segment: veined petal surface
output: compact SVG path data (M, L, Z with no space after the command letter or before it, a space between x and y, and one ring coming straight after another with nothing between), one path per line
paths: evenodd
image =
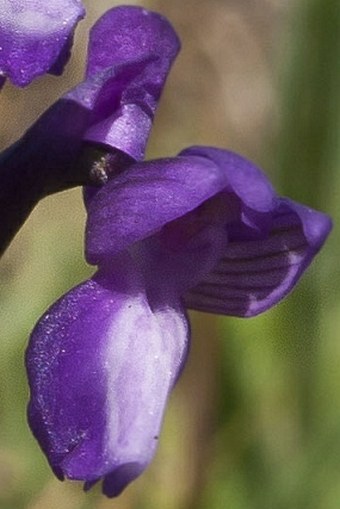
M84 481L86 490L97 481L103 478L103 492L109 496L116 496L146 468L155 453L166 401L186 358L188 346L188 328L187 321L177 301L162 307L155 306L151 309L142 286L131 271L121 272L121 266L118 272L101 272L72 290L51 307L33 331L26 356L31 395L28 413L31 427L57 476Z
M86 13L80 0L55 0L51 1L41 0L0 0L0 74L10 79L12 83L18 86L28 85L34 78L48 72L55 74L61 74L70 54L75 26Z
M209 312L244 317L254 316L270 308L282 299L295 285L323 244L331 229L331 222L328 216L316 211L285 199L279 199L275 208L271 215L271 224L267 235L257 238L245 237L229 242L224 254L215 267L199 284L184 295L184 302L187 307Z

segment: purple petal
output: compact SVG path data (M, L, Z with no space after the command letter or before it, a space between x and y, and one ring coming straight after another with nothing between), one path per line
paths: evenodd
M136 6L119 6L107 11L93 27L91 33L87 69L87 77L96 75L106 68L112 67L112 65L125 65L129 62L142 62L149 60L154 62L158 60L159 72L166 75L170 61L177 55L180 45L179 40L168 20L158 13ZM154 85L160 93L161 83L157 77ZM149 86L151 87L152 78L157 76L149 76L150 80Z
M140 280L126 260L123 266L116 267L116 274L102 272L69 292L48 311L33 331L26 358L31 394L28 414L31 427L57 476L85 481L85 489L90 488L98 479L103 478L103 492L109 496L116 496L146 468L154 455L167 399L186 358L188 343L187 320L178 305L159 308L154 302L151 310Z
M136 164L101 188L91 200L89 204L86 234L86 252L89 263L96 264L114 256L134 243L151 235L160 230L165 224L182 216L199 206L203 202L223 189L226 184L223 174L215 164L203 158L193 156L157 160Z
M225 191L232 193L239 199L242 209L242 222L245 228L256 229L260 234L268 225L268 212L272 211L276 204L277 197L271 184L265 174L250 161L243 157L233 152L211 147L198 146L188 148L182 151L179 155L205 157L216 164L225 175L227 183ZM233 232L229 228L229 235Z
M162 289L167 288L168 295L184 293L186 305L192 308L240 316L253 316L274 305L291 290L327 237L331 224L327 216L287 200L279 199L264 174L251 163L231 152L203 147L184 151L187 156L135 165L105 186L91 200L88 211L87 240L87 255L90 263L106 263L119 252L127 248L141 266L149 287L149 295L157 294L161 282Z
M86 106L92 101L92 115L84 139L107 145L124 152L136 160L143 160L146 144L159 98L172 63L180 48L178 37L169 22L159 14L134 6L125 6L112 9L102 16L92 30L90 38L86 81L67 96L81 102Z
M69 59L75 26L85 16L85 11L80 0L55 0L51 2L44 0L26 0L25 2L16 0L2 0L0 11L0 74L9 78L17 86L26 86L35 78L47 72L54 74L61 74L65 65Z
M195 287L184 296L186 306L195 309L215 313L237 316L247 317L256 315L270 308L282 299L294 286L323 244L331 228L331 221L326 215L290 201L281 199L271 216L271 225L269 233L265 238L251 239L247 238L229 243L224 255L211 273L207 276Z
M276 197L274 189L264 173L251 162L236 153L226 150L212 147L198 146L193 146L182 151L179 155L205 157L212 161L225 172L228 180L228 185L225 191L233 191L242 201L246 206L259 212L266 212L272 209L274 201Z

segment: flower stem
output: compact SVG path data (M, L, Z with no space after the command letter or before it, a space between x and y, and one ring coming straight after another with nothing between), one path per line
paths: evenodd
M39 149L34 153L21 149L22 139L17 143L0 154L0 210L2 227L0 233L0 257L4 253L12 240L31 212L40 200L48 195L75 187L87 185L97 187L103 185L111 178L131 163L131 158L118 151L108 152L107 147L90 144L83 144L78 156L72 165L68 168L50 164L48 160L45 166L41 160L45 155L39 153ZM32 165L32 160L37 163Z

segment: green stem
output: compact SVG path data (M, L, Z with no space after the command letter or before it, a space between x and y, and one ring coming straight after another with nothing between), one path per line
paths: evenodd
M332 0L305 0L299 3L295 18L295 30L296 38L293 42L295 50L290 66L283 109L285 113L281 143L280 169L281 173L280 191L289 196L310 206L327 211L327 202L332 186L332 162L337 141L335 127L338 118L339 78L339 51L340 47L339 28L339 3ZM296 379L296 386L300 396L303 436L307 437L307 431L313 429L314 390L316 361L320 339L320 302L317 278L309 275L308 280L302 283L302 288L290 298L281 327L289 327L296 343L291 345L296 362L293 375Z

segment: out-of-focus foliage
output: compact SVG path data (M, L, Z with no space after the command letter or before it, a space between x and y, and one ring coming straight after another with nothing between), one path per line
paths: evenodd
M149 156L170 155L190 144L213 144L239 151L265 167L281 193L332 214L336 226L326 246L292 296L266 315L250 320L220 318L193 313L193 340L190 361L172 397L156 459L148 472L126 490L117 503L105 499L96 488L86 496L79 485L55 481L26 424L25 413L28 392L23 363L25 345L32 326L43 312L57 297L93 271L81 258L84 217L80 189L46 199L38 206L0 263L0 509L105 509L115 505L121 509L340 509L340 265L337 260L340 238L337 223L340 218L340 78L338 62L340 51L340 5L335 0L171 0L151 0L139 3L167 15L179 32L184 47L169 79L158 114L149 152ZM64 78L43 77L22 92L7 84L0 97L1 147L15 140L37 115L61 93L78 81L83 69L87 29L102 12L117 1L87 2L88 16L77 34L76 47Z

